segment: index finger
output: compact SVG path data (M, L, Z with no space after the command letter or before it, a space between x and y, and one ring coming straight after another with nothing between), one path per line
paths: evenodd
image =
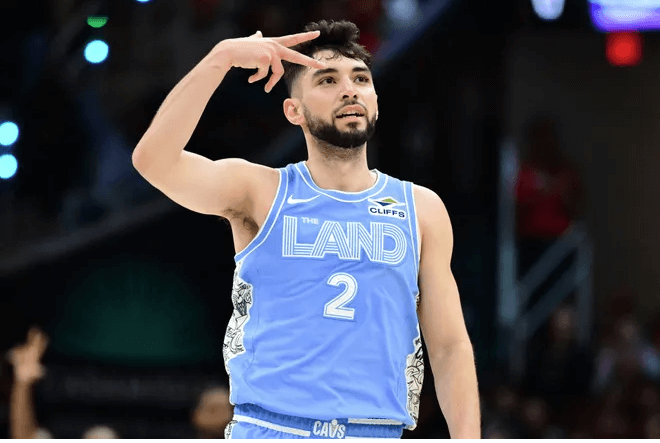
M39 355L43 355L44 352L48 346L49 342L49 340L45 333L41 332L40 331L38 338L37 344L35 345L37 352Z
M317 60L295 51L288 48L282 47L280 55L281 59L294 63L318 69L322 69L327 67L327 65Z
M320 35L320 31L310 31L291 35L278 37L273 37L272 40L286 47L293 46L300 43L316 38Z

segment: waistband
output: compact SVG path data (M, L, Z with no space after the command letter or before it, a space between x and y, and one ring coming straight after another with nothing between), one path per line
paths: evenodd
M272 412L252 404L240 404L235 406L233 420L240 422L250 423L270 429L303 437L316 438L342 439L347 438L401 438L404 426L400 421L385 419L361 419L340 418L328 420L321 420L290 416Z

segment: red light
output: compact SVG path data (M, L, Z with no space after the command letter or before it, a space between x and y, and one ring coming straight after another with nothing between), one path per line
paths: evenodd
M641 34L634 32L627 32L623 33L611 33L606 35L606 53L608 61L615 66L634 66L639 64L642 59L642 39Z

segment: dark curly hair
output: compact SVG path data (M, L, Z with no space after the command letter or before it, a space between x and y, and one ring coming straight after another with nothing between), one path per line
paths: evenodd
M303 32L320 30L320 34L318 38L301 43L290 48L307 56L312 57L316 52L328 49L334 51L336 57L341 56L363 61L369 69L371 69L372 55L365 47L357 43L360 33L359 29L354 23L345 20L337 21L332 20L330 21L322 20L318 22L312 22L306 25ZM282 63L285 70L283 77L285 83L290 97L292 96L293 85L295 81L307 67L302 65L282 60Z

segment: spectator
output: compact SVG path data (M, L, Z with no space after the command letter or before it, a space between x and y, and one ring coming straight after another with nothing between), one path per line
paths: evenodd
M14 368L14 381L10 397L10 430L11 438L18 439L37 439L54 438L48 430L39 427L34 410L32 392L35 384L44 376L46 371L41 363L41 359L48 345L49 340L45 333L35 326L28 331L27 342L8 350L7 358ZM83 438L97 438L106 439L119 437L116 431L106 426L93 426L84 432Z
M553 410L560 410L569 403L574 401L578 395L583 395L588 392L588 385L591 375L592 358L578 345L576 335L577 315L573 307L568 305L563 305L558 308L552 316L549 323L548 337L545 344L534 346L530 351L530 357L528 373L528 389L535 394L542 395L548 400Z
M550 118L543 117L531 122L526 132L526 145L528 150L526 159L522 161L515 190L518 210L517 223L520 251L520 272L523 276L531 265L541 256L545 249L564 233L574 220L578 219L581 190L578 175L575 170L561 153L559 136L556 121Z
M517 390L512 387L506 385L502 385L497 387L493 394L492 399L489 403L491 403L491 409L495 412L496 416L492 422L488 426L488 434L494 435L492 438L498 438L496 435L505 435L509 438L520 438L522 434L522 427L517 412L521 406L521 400Z
M107 426L93 426L84 432L82 438L87 439L119 439L119 436L115 430Z
M37 433L42 437L47 435L48 431L40 429L37 423L32 402L32 387L45 375L45 369L40 362L42 356L48 344L48 339L42 331L34 327L29 330L26 343L13 348L8 352L7 357L14 369L14 379L10 399L10 430L11 438L18 439L26 439L37 438Z
M523 438L531 438L535 439L544 438L563 438L556 432L552 432L550 425L550 414L548 404L541 398L539 397L527 398L522 404L520 412L523 431Z
M224 431L227 425L231 421L233 414L233 408L229 401L229 394L226 388L222 387L215 387L206 390L201 395L198 404L192 414L192 422L198 432L198 438L224 438Z
M626 315L619 319L616 324L612 336L604 338L601 347L597 353L595 360L595 375L592 381L592 391L600 393L612 388L613 385L623 383L628 384L641 377L645 377L650 380L658 380L660 376L660 353L643 335L638 321L631 315Z
M602 398L602 401L599 406L599 411L596 418L593 438L623 438L627 436L630 431L630 425L623 413L624 405L624 390L621 386L610 389Z

